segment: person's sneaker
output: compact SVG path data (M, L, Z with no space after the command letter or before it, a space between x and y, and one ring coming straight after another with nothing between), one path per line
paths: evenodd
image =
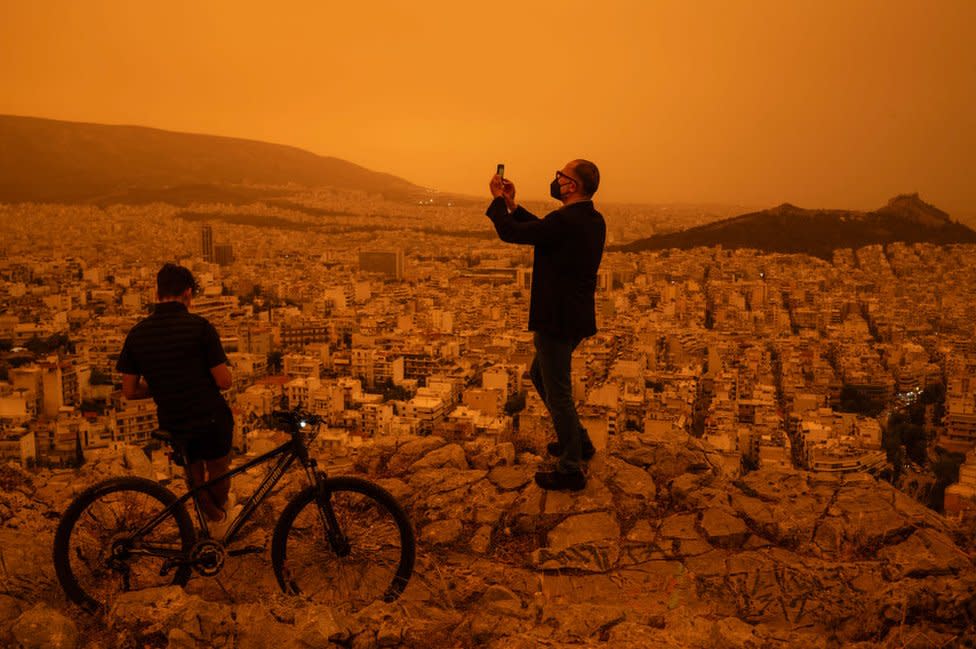
M235 505L226 511L223 519L219 521L214 521L208 522L208 529L212 539L222 540L231 524L239 515L243 509L243 505Z
M586 485L586 478L582 471L577 471L569 473L565 473L557 471L544 472L540 471L535 474L535 481L537 485L546 490L561 490L578 491L584 489Z
M558 441L548 443L547 448L548 454L555 457L561 456L562 452L561 446ZM584 445L581 455L582 460L587 461L591 459L595 455L596 449L591 443L590 445Z

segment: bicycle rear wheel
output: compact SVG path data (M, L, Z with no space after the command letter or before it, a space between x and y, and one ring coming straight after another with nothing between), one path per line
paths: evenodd
M339 477L325 480L325 492L341 536L347 543L335 548L326 531L328 505L316 498L316 487L308 487L293 498L283 512L274 530L271 555L275 575L283 591L310 601L356 611L377 600L394 601L403 591L412 573L415 555L415 539L409 519L391 494L377 485L359 478Z
M160 575L165 560L188 556L194 541L194 528L186 509L172 492L155 482L137 477L125 477L108 480L94 485L83 492L70 504L61 519L55 535L53 550L55 571L64 591L70 600L92 612L108 608L117 596L125 592L173 584L182 585L189 579L191 568L184 563L172 566L165 577ZM159 522L141 535L137 532L160 514Z

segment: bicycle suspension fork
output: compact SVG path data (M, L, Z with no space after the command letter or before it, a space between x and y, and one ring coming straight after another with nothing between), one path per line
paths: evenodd
M327 539L331 548L338 556L343 557L348 555L350 551L349 541L341 527L335 513L332 503L332 493L326 485L326 474L316 469L316 461L312 459L306 469L309 473L315 489L315 500L320 519Z

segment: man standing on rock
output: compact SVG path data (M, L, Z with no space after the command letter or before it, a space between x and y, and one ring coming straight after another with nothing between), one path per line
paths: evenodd
M122 375L124 396L128 399L152 398L156 404L160 428L188 436L187 457L191 477L196 485L225 473L229 470L234 421L232 413L221 392L232 387L232 376L216 329L204 317L189 313L192 298L197 289L197 282L188 268L167 262L157 274L157 302L151 315L135 325L128 334L117 362L117 369ZM227 478L201 493L200 505L211 521L225 521L230 482Z
M535 355L529 372L533 383L550 414L559 441L548 444L549 453L558 457L556 471L536 472L535 481L541 488L559 490L582 490L587 481L581 469L581 462L592 457L595 450L585 430L580 424L572 393L571 368L572 354L582 339L596 333L595 304L596 277L605 243L606 229L603 217L594 207L592 198L599 186L599 169L590 161L579 159L569 162L557 172L550 186L550 196L563 203L562 207L540 219L515 203L515 184L497 174L490 181L490 191L494 198L486 212L502 241L535 246L528 329L534 332Z

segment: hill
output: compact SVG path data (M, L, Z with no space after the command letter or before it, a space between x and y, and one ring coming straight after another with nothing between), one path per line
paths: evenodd
M327 187L368 192L396 200L420 194L425 190L393 175L376 172L337 158L320 156L295 147L244 139L175 132L137 126L114 126L5 115L0 115L0 202L59 202L142 203L160 201L183 205L193 202L217 202L246 203L280 193L266 187L295 184L307 187Z
M400 600L352 611L345 601L325 604L279 593L266 552L229 558L216 581L194 575L184 589L155 579L119 596L103 617L88 617L66 603L51 568L50 539L68 500L91 482L128 472L150 477L155 470L140 448L126 447L95 452L78 472L40 470L29 474L13 465L0 466L0 543L4 558L4 589L0 596L0 646L58 647L131 646L442 648L611 647L615 649L745 649L947 647L976 633L972 529L943 517L865 473L842 476L769 469L742 474L740 464L680 430L615 435L588 465L589 485L580 493L542 492L531 479L542 458L517 451L511 443L457 442L437 436L380 438L356 454L352 469L378 481L403 504L418 533L418 556L413 577ZM243 544L266 548L272 525L301 480L294 471L244 531ZM257 488L264 476L259 468L234 477L234 491L242 497ZM323 551L324 571L340 566Z
M787 203L771 209L747 214L676 232L657 235L614 248L626 252L721 245L726 248L754 248L765 252L800 253L830 259L834 250L900 241L909 243L926 242L939 244L962 243L976 243L976 231L951 219L948 214L921 200L917 193L894 197L882 208L869 212L845 210L816 210L804 209Z

